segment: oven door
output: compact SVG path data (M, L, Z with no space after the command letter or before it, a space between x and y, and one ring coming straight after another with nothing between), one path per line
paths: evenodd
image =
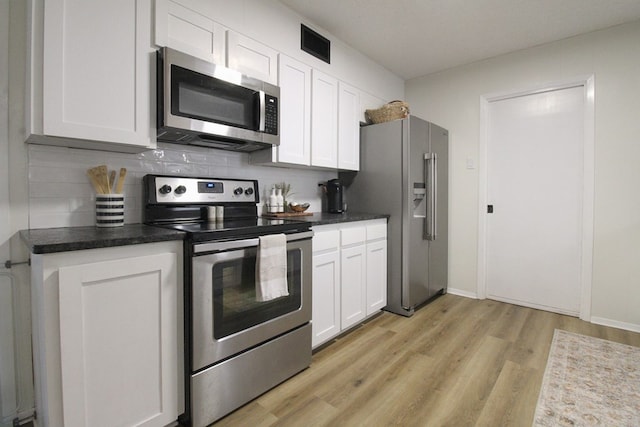
M311 321L311 243L312 231L287 235L287 278L289 295L264 302L256 301L255 269L258 244L258 238L197 244L193 246L192 273L192 367L194 372L280 335Z

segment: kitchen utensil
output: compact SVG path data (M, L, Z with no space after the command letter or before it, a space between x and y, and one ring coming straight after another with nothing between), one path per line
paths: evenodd
M106 194L110 192L109 189L108 174L106 165L102 165L89 169L87 173L97 194Z
M114 184L115 184L116 171L115 170L111 170L109 174L109 192L110 192L115 188Z
M115 193L120 194L122 194L123 190L124 183L127 172L126 168L121 168L119 172L118 182L117 183L117 187L115 191Z

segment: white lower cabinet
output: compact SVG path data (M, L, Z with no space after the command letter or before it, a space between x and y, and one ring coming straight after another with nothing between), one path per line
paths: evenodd
M366 225L358 222L344 224L340 230L341 264L341 329L346 329L358 323L366 317L366 300L367 284L366 280L367 276L366 265Z
M369 316L373 315L386 305L387 269L386 234L387 219L371 220L319 226L314 227L313 250L313 279L312 346L316 347L336 336L341 332L360 323Z
M337 335L341 331L340 312L340 303L341 299L340 290L341 277L340 268L340 254L338 246L334 250L330 250L323 253L314 254L313 259L312 320L312 347L318 345ZM314 235L314 242L316 238Z
M147 244L42 255L32 254L33 321L38 424L42 426L106 426L123 425L165 426L175 422L184 409L183 356L183 329L182 242L163 242Z
M367 227L366 262L367 285L366 302L366 315L368 316L375 313L386 306L387 302L387 243L386 238L387 226L386 222L382 224L372 224Z

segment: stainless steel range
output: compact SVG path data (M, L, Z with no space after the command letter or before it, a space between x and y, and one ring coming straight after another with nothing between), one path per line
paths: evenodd
M187 413L183 423L198 426L208 425L310 365L311 357L311 231L309 222L276 220L258 217L256 204L260 201L257 180L206 178L148 175L144 177L145 205L145 223L177 229L189 233L185 245L185 293L186 403ZM286 295L264 301L257 297L256 267L261 236L283 234L286 241Z

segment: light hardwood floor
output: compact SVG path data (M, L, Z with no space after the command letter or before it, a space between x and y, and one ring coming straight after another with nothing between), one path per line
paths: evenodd
M553 334L556 328L640 347L640 334L592 324L571 317L488 300L475 300L452 295L444 295L419 310L410 319L385 312L329 345L314 353L311 367L217 422L214 426L521 426L531 425Z

